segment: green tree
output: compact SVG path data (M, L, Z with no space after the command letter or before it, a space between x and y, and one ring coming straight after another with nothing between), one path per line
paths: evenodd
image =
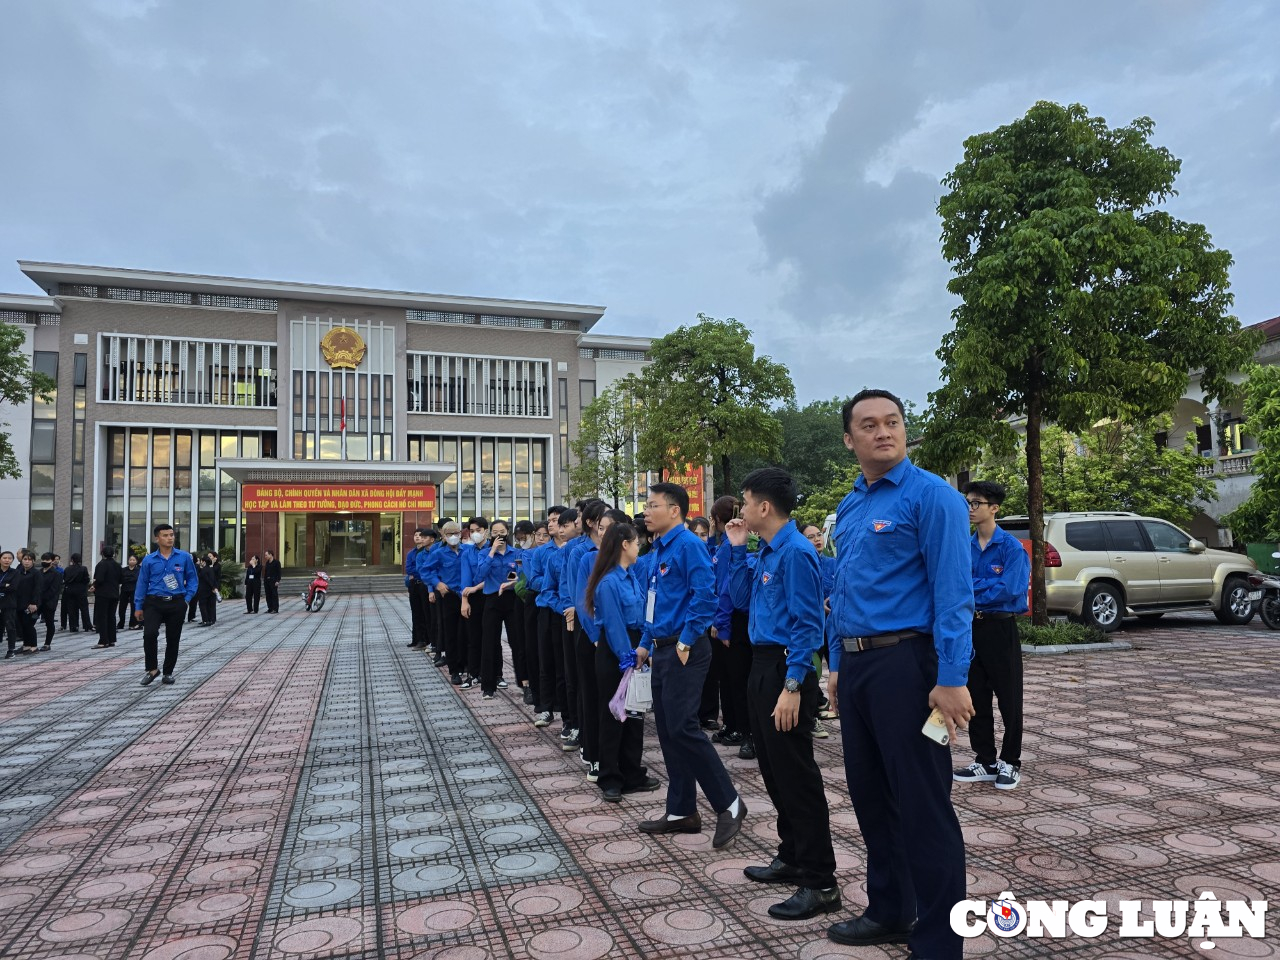
M940 348L943 386L932 394L920 459L932 469L947 473L974 461L978 450L1011 451L1016 441L1009 417L1025 416L1028 502L1033 549L1033 610L1036 623L1047 623L1043 571L1043 424L1052 423L1079 434L1100 419L1142 421L1172 409L1188 382L1188 371L1195 370L1208 399L1230 395L1228 375L1249 360L1258 343L1229 313L1229 252L1215 249L1204 226L1178 220L1159 207L1172 193L1181 162L1149 140L1154 123L1146 117L1113 129L1079 105L1065 106L1041 101L1014 123L966 139L964 158L942 183L950 191L939 201L943 255L954 267L948 290L961 299Z
M1280 542L1280 366L1254 365L1248 369L1248 378L1244 385L1244 417L1249 432L1258 442L1259 450L1254 454L1252 468L1256 479L1245 502L1222 518L1231 529L1236 539L1242 542Z
M1051 425L1042 430L1044 511L1072 511L1123 510L1162 518L1185 528L1206 503L1218 499L1213 474L1202 472L1214 462L1195 453L1193 434L1181 448L1159 447L1156 442L1157 433L1167 432L1172 422L1168 416L1137 425L1104 422L1078 436ZM993 480L1005 486L1008 494L1001 512L1005 515L1025 514L1029 505L1025 450L1020 449L983 458L971 473L972 477Z
M53 403L53 393L57 383L47 375L33 371L27 355L23 352L24 338L23 328L10 324L0 324L0 402L13 407L23 407L34 396L36 402ZM0 478L17 478L23 475L17 456L6 428L10 425L7 421L0 421Z
M605 389L583 410L577 438L571 443L573 462L569 472L571 498L602 497L617 507L630 491L637 472L636 445L640 425L640 407L626 380Z
M639 459L642 466L656 470L715 462L717 468L716 487L722 493L732 490L731 457L777 457L782 439L782 427L770 411L773 404L794 400L794 389L787 368L766 356L757 356L747 327L733 318L719 320L700 313L696 325L684 326L652 342L649 365L629 385L643 405L643 427L640 433Z

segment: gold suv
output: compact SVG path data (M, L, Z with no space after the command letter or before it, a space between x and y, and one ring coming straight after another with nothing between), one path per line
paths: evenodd
M1048 514L1045 518L1045 569L1048 613L1065 615L1107 632L1117 629L1126 616L1153 620L1168 612L1210 608L1223 624L1246 624L1252 619L1260 592L1252 589L1247 578L1257 570L1253 561L1231 552L1212 549L1166 521L1125 512L1074 512ZM1026 542L1029 538L1029 518L1015 516L998 519L998 525Z

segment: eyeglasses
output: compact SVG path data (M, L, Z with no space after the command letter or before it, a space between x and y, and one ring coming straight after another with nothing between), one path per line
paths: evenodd
M991 505L990 502L981 500L967 500L968 507L971 511L982 506Z
M663 508L675 507L676 503L649 501L644 504L645 510L657 510Z

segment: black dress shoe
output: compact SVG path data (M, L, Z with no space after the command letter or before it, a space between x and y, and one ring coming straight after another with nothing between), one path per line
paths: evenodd
M757 758L757 754L752 737L748 736L744 741L738 752L738 757L744 759L752 760Z
M747 812L747 806L740 796L737 801L739 809L737 816L733 816L728 810L718 813L717 824L712 844L714 849L720 849L728 845L739 833Z
M159 674L159 671L153 672L147 671L141 682L141 685L149 685L156 679Z
M171 685L175 683L175 681L172 675L163 675L161 683L167 685Z
M651 777L647 777L644 782L636 785L622 788L621 794L631 794L656 791L660 787L660 782L655 778Z
M711 731L719 731L721 728L719 722L713 719L711 720L706 720L700 721L700 725L701 729Z
M611 786L606 788L602 791L603 799L609 802L619 802L622 800L623 792L619 787Z
M702 825L700 816L696 813L676 820L671 820L664 816L655 820L641 821L637 826L640 831L649 834L688 833L689 834L700 833Z
M764 883L789 883L794 882L800 877L800 871L775 857L768 866L749 866L744 869L744 875L754 881Z
M914 923L901 927L888 927L871 920L863 915L844 922L837 923L828 928L828 938L834 942L846 945L869 945L889 943L907 943L914 927Z
M800 888L789 899L768 908L769 915L777 919L788 920L807 920L821 913L830 913L842 909L841 895L838 887L834 886L824 890Z

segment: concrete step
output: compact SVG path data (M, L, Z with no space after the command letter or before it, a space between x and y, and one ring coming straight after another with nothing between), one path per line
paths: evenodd
M335 573L329 571L332 588L335 594L344 593L349 595L391 593L406 593L402 574L385 574ZM315 575L311 574L306 576L286 576L281 579L280 592L282 596L297 595L307 589Z

